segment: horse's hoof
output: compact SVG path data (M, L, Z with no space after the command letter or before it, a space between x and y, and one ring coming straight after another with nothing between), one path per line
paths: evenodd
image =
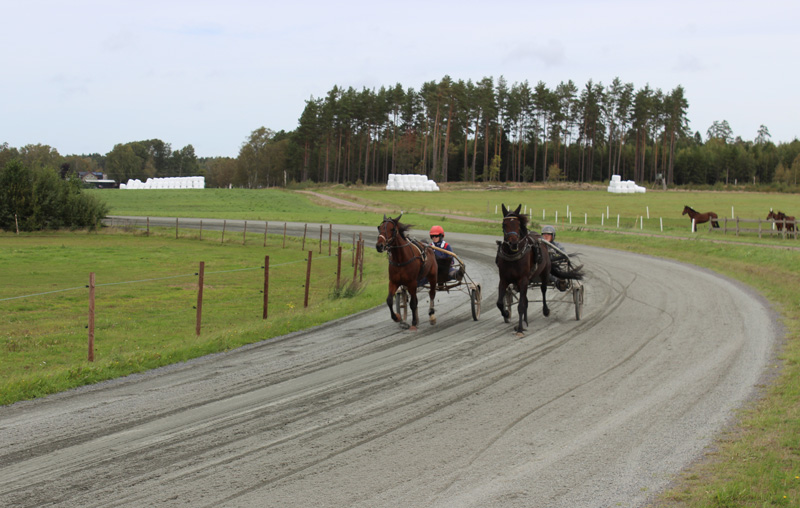
M391 318L392 316L393 321L398 322L400 322L401 321L398 315L394 313L393 312Z
M543 311L543 315L546 317L548 317L550 315L550 311L549 308L545 308Z
M525 336L524 335L522 332L516 332L515 335L517 338L521 338Z
M437 320L435 316L431 316L430 320L430 324L433 325L435 325L437 322Z
M415 326L410 326L408 329L408 331L416 332L417 331L417 327Z
M406 322L403 321L398 323L401 329L407 330L409 328L409 324Z

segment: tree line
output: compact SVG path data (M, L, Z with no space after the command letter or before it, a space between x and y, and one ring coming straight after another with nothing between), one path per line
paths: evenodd
M178 150L158 139L118 144L107 154L61 156L49 146L35 145L16 149L0 144L0 166L13 156L34 165L46 164L57 168L67 163L72 171L102 171L120 183L132 178L205 175L207 186L258 188L300 182L375 184L386 182L389 173L421 173L439 182L464 181L544 182L549 181L595 182L608 181L613 173L638 182L662 182L666 185L756 183L796 186L800 170L800 141L773 144L768 128L762 125L751 141L735 135L726 120L715 121L704 134L689 131L687 92L679 85L669 92L646 85L640 88L616 78L607 86L590 80L580 88L572 80L550 87L541 81L534 85L486 77L477 82L444 78L423 83L419 90L398 85L374 89L333 86L324 97L307 99L296 129L289 132L258 127L245 138L236 157L196 158L192 144Z

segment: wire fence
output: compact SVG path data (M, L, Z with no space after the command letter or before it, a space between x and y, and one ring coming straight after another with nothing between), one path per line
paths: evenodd
M157 356L168 350L172 352L193 347L191 343L201 337L203 342L226 342L230 336L242 333L259 335L265 328L286 326L287 321L304 319L305 309L330 304L337 299L355 294L363 278L363 240L355 237L353 245L336 244L331 232L326 246L330 248L330 255L319 244L316 251L295 249L300 240L291 239L291 250L278 245L264 251L263 264L231 268L197 261L198 271L111 281L95 278L95 272L86 274L87 285L1 296L0 301L0 333L5 351L16 355L15 359L29 365L37 365L36 354L56 363L72 364L80 359L93 361L95 354L128 362L139 356ZM270 243L277 243L275 236L269 235Z

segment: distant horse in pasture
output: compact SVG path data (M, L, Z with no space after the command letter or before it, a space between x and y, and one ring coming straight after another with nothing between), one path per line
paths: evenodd
M682 215L688 214L694 222L693 231L696 231L696 226L699 224L705 223L710 220L713 227L718 228L720 227L718 221L718 216L715 212L711 211L703 213L700 213L688 206L685 206L683 210Z
M780 211L775 212L771 208L766 220L774 220L778 231L782 231L784 224L786 227L786 231L794 231L795 227L795 216L788 216L784 213Z

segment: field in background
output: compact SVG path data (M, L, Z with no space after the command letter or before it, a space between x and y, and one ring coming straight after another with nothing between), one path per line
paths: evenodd
M686 237L708 236L707 225L700 225L696 234L690 233L691 219L680 214L686 204L700 212L715 211L721 218L735 216L747 219L765 219L771 208L800 217L800 203L796 195L771 193L731 193L707 191L649 191L644 194L613 194L601 189L573 190L558 188L517 187L479 188L459 184L445 185L443 192L414 192L386 191L379 187L332 186L309 189L314 192L355 203L358 208L348 210L310 194L280 189L248 190L244 189L166 190L143 191L113 190L96 190L90 191L108 203L111 215L144 215L174 217L206 217L210 218L332 223L377 226L384 213L395 216L403 210L405 221L416 225L415 231L425 231L436 222L449 231L490 234L497 232L501 203L513 208L522 204L538 228L542 224L555 224L562 229L635 230L641 232ZM712 236L736 241L735 234L715 231ZM764 235L762 242L781 244L784 240ZM757 234L743 234L739 240L759 241ZM460 220L451 216L471 217L479 221ZM764 222L762 227L767 231L771 225ZM756 223L746 226L756 228Z

